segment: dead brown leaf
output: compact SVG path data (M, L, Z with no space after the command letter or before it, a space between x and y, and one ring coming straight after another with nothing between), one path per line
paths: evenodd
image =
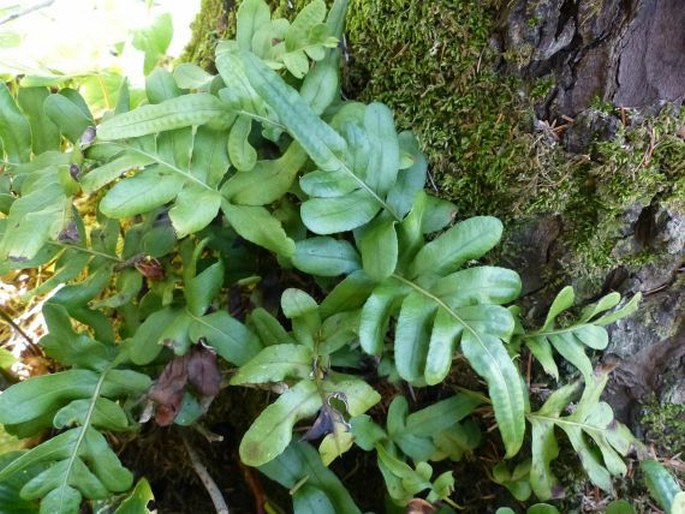
M201 345L196 345L185 355L176 357L168 363L157 380L148 391L148 397L156 403L155 414L155 422L161 426L167 426L172 424L178 414L188 384L192 385L194 390L200 397L200 403L208 405L220 390L221 376L214 352Z

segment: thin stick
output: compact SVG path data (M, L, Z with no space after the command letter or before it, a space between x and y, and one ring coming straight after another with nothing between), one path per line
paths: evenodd
M209 494L215 508L217 514L229 514L229 510L225 500L223 497L219 488L209 473L207 469L202 463L198 455L193 449L184 437L183 441L195 471Z
M35 347L36 345L34 342L11 317L0 308L0 317L4 321L13 329L25 339L30 347Z
M54 0L46 0L46 1L39 3L24 9L23 10L10 15L0 20L0 26L14 20L20 17L49 6L54 3Z

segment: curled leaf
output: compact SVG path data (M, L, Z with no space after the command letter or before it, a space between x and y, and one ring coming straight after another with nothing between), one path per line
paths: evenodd
M155 420L158 425L163 426L171 425L178 414L188 380L186 356L174 358L164 369L158 380L153 384L148 393L148 397L156 403Z
M349 430L350 426L345 419L344 415L331 404L331 399L335 397L340 398L345 403L347 402L343 393L336 396L335 394L328 397L326 402L322 406L317 417L312 425L302 438L303 440L312 441L328 434L334 433L339 425Z
M177 357L167 364L159 378L148 391L148 397L156 403L155 418L156 423L161 426L168 426L174 422L180 411L181 407L188 384L192 385L196 392L201 396L201 400L211 399L219 393L221 381L221 375L216 360L216 354L202 346L196 346L186 355Z

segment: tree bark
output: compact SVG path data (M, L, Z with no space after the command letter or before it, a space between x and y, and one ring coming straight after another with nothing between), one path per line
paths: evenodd
M645 114L656 115L666 103L674 103L673 115L682 128L683 118L679 111L685 92L685 11L680 0L515 0L500 11L496 40L504 58L500 64L504 72L517 74L530 82L545 76L553 77L555 85L536 107L538 118L545 120L574 120L561 139L567 149L576 153L587 153L594 139L614 138L623 124L618 115L608 115L592 108L597 104L606 103L636 119ZM624 237L618 239L609 254L617 258L642 252L659 258L647 265L617 266L609 270L603 287L631 294L641 291L645 296L641 310L630 319L621 321L613 330L613 341L608 351L618 359L619 365L613 385L614 405L622 408L624 417L652 392L666 402L685 404L685 315L685 281L683 264L685 260L685 212L681 196L671 194L673 188L683 181L684 170L681 164L671 178L665 179L661 189L645 204L626 205L619 223L623 225ZM674 138L674 142L682 153L683 142ZM647 146L647 155L654 145Z

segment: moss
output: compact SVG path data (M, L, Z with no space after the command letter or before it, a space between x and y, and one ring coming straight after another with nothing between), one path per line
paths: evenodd
M615 258L610 254L620 229L620 220L626 207L634 203L648 205L656 197L672 205L682 205L684 144L675 134L683 116L667 112L642 124L623 128L615 140L594 145L589 155L569 157L558 144L549 143L560 131L555 126L534 134L532 103L553 85L549 77L533 83L526 98L522 93L523 84L493 72L498 56L487 43L495 22L491 3L474 1L437 3L366 0L352 3L348 23L350 51L352 58L347 84L349 95L366 101L380 100L394 108L399 127L412 129L418 134L431 165L431 172L440 195L456 201L462 217L478 214L494 214L509 222L538 213L559 213L566 222L567 245L580 255L573 262L604 268Z
M569 200L560 210L569 223L567 240L572 251L565 263L566 269L572 274L597 285L609 269L621 266L631 269L658 262L665 256L667 250L645 244L624 244L627 233L635 230L636 234L627 237L640 239L639 228L627 226L626 211L660 207L681 212L685 211L685 142L675 135L685 119L685 110L675 113L665 110L660 115L632 125L623 125L613 140L594 143L586 162L575 169L567 192Z
M217 43L223 39L229 38L234 31L235 23L235 6L233 0L202 0L200 12L192 24L192 39L179 59L182 62L192 62L206 69L214 69L214 54Z
M627 119L614 140L594 144L588 155L570 156L553 140L563 132L563 127L543 126L541 132L533 132L533 103L554 85L550 79L542 79L531 85L526 95L521 91L525 85L493 72L498 57L487 42L495 21L493 4L475 1L431 3L429 2L352 1L348 24L350 50L352 58L347 84L349 95L366 101L379 100L393 107L399 127L413 129L420 137L438 193L457 202L460 218L476 214L495 214L509 224L539 214L559 214L564 222L563 245L570 250L562 263L564 274L582 279L596 293L608 270L619 265L632 267L660 259L657 251L643 250L618 257L611 251L625 234L625 210L633 205L646 206L655 201L681 211L685 203L685 143L675 135L685 120L683 114L665 109L660 115L638 123ZM626 116L607 104L604 108L617 117Z
M654 398L650 402L646 403L642 409L642 413L640 424L643 428L646 442L652 445L656 448L658 454L664 456L671 455L676 449L685 448L685 405L677 404L661 403Z
M496 75L491 65L497 57L489 45L494 16L485 3L477 1L425 2L395 2L368 0L352 2L348 21L349 45L352 59L346 85L348 95L367 101L376 100L384 102L395 110L398 127L414 129L430 162L432 176L441 195L456 200L462 218L477 213L496 214L505 217L508 213L501 207L512 202L517 194L510 187L521 170L509 165L527 153L529 144L520 138L521 104L516 93L517 81Z
M528 93L529 98L534 102L543 102L548 96L551 92L555 84L554 76L548 75L549 76L542 77L536 80L533 84Z

